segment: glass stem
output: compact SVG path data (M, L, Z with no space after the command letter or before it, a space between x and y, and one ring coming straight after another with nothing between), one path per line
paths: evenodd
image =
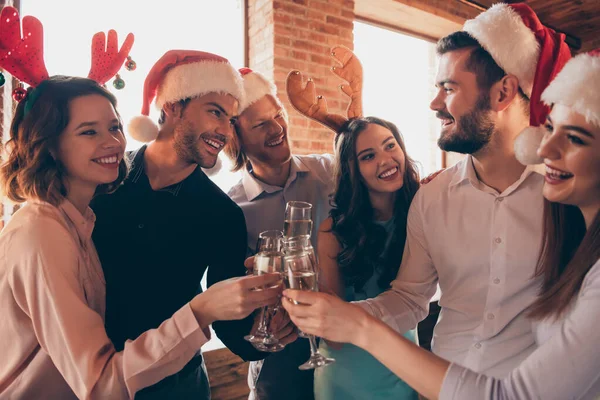
M266 334L267 328L267 309L268 307L266 306L262 308L261 313L261 318L259 323L258 332L263 333L261 334Z
M317 346L316 339L314 335L309 335L308 337L310 345L311 352L311 356L313 356L319 354L318 348Z

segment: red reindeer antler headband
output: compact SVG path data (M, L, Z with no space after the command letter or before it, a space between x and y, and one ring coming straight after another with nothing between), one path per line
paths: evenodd
M22 21L23 29L21 33L21 23L18 11L13 7L8 6L3 8L0 14L0 66L20 81L26 83L32 87L36 87L41 83L50 78L44 62L43 51L43 27L40 21L32 16L25 16ZM114 83L117 90L125 86L117 73L127 58L126 66L127 70L135 70L135 64L128 55L134 41L133 33L128 34L120 50L118 48L117 31L109 30L107 44L104 32L100 32L94 35L92 42L92 64L88 77L103 85L116 74L117 78ZM18 101L23 100L27 94L21 86L13 91L13 98ZM5 79L0 75L0 83Z

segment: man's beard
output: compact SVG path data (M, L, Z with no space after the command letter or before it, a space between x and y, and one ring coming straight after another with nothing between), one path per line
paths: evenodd
M438 140L438 145L443 151L456 152L464 154L474 154L486 146L490 141L495 129L495 125L488 115L491 108L490 98L488 94L482 94L479 97L473 109L470 113L459 118L457 122L455 119L456 128L455 131L442 134ZM436 116L438 117L452 118L449 114L438 112Z
M216 163L216 157L206 157L202 155L198 149L198 143L201 139L201 137L195 134L193 127L190 123L184 122L175 127L174 138L174 144L173 142L174 149L179 159L190 164L197 164L204 168L212 168Z

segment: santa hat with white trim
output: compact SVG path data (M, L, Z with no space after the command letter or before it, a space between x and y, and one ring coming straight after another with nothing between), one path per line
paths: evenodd
M240 102L239 113L240 114L251 105L265 96L268 95L272 96L275 100L279 101L277 94L277 87L263 75L249 68L241 68L239 71L243 79L244 95L244 101Z
M571 57L570 50L565 41L565 35L557 32L543 25L533 10L525 3L508 4L500 3L494 5L473 19L466 22L463 29L477 40L480 44L506 73L514 75L518 78L520 87L530 100L530 126L515 140L515 151L517 158L523 163L522 156L532 153L528 149L533 147L537 149L537 145L540 132L535 128L544 123L550 109L541 101L541 95L544 90ZM527 163L534 163L532 159Z
M244 101L243 83L240 74L225 58L211 53L191 50L171 50L164 54L154 65L148 74L144 83L143 102L141 116L133 117L128 126L128 132L133 139L143 142L150 142L158 137L159 129L157 124L149 118L150 105L154 99L156 107L160 109L166 104L176 102L183 99L196 97L213 92L229 94L236 98L240 104Z
M578 55L568 62L542 94L542 101L548 106L555 104L561 104L584 116L588 122L600 127L600 48L596 50ZM517 138L523 141L527 139L530 143L525 147L522 142L517 149L517 142L515 146L519 161L524 164L537 164L544 161L536 154L544 134L541 127L538 132L525 131Z

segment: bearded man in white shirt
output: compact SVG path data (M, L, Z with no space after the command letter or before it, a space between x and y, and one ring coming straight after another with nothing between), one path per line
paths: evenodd
M468 156L419 190L412 203L409 213L405 251L399 273L390 290L373 299L358 303L401 333L407 331L427 316L429 303L439 283L441 290L441 311L432 342L433 352L448 360L495 377L503 377L534 350L535 344L526 310L536 297L540 281L534 277L542 236L543 176L517 162L513 148L515 139L524 128L544 122L537 120L541 92L561 66L558 55L569 51L561 35L537 35L533 32L542 26L532 10L524 4L499 4L465 24L464 29L440 40L437 47L440 63L436 80L437 94L430 106L441 120L442 128L438 144L442 150L462 153Z

